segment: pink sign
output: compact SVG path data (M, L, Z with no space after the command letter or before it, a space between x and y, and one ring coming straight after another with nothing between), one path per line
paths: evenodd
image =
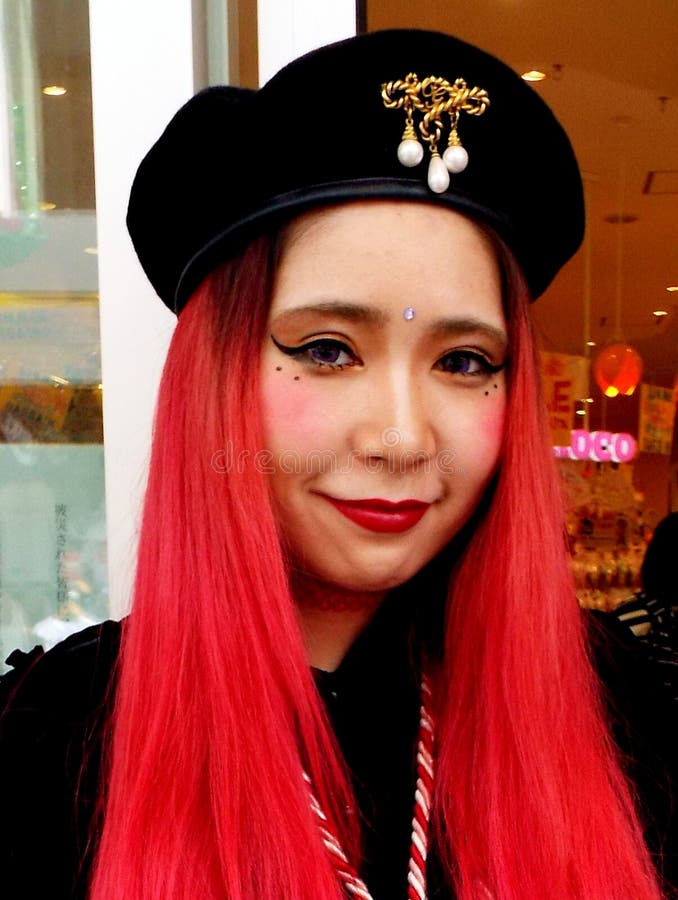
M599 462L611 461L617 463L630 461L635 457L637 448L635 439L629 433L612 433L604 431L589 432L583 429L578 429L571 432L570 446L554 446L555 457L579 460L591 460Z

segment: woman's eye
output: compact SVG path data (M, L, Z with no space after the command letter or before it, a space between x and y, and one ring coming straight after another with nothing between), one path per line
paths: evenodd
M483 376L498 373L504 365L494 366L481 354L467 350L455 350L444 355L436 364L436 368L451 374L465 376Z
M341 367L355 364L356 359L347 346L339 342L330 340L322 340L307 346L307 352L310 359L317 364Z
M360 360L346 344L335 339L324 338L311 341L297 347L289 347L280 343L271 335L272 341L279 350L290 357L304 361L317 366L338 369L359 364Z

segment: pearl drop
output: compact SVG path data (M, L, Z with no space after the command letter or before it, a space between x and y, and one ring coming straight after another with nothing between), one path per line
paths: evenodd
M422 160L424 152L423 146L417 140L407 139L401 142L396 153L401 164L407 167L413 167L418 165Z
M457 145L448 147L445 151L442 157L445 165L449 172L456 174L462 172L466 167L468 163L468 154L464 147Z
M450 177L447 169L442 159L438 156L433 156L430 161L428 172L428 184L430 189L435 193L443 193L449 187L450 181Z

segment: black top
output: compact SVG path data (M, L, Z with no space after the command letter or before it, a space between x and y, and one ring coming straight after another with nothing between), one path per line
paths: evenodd
M45 654L38 647L28 655L16 650L7 661L16 668L1 680L2 705L8 707L0 724L0 812L4 834L0 843L0 894L5 900L85 898L89 865L88 836L95 805L101 724L110 698L111 678L120 643L120 623L106 622L75 635ZM405 900L415 773L414 759L419 705L418 677L410 646L411 623L407 601L396 592L388 599L334 673L315 671L316 681L355 782L357 798L364 821L365 859L362 873L375 900ZM654 853L662 852L665 876L678 885L678 824L670 802L671 783L678 783L678 742L674 725L676 684L667 682L665 665L659 674L651 642L636 638L626 624L613 616L591 615L599 671L608 689L615 722L615 736L626 756L644 808L648 841ZM429 870L430 898L450 900L450 890L442 887L434 855Z

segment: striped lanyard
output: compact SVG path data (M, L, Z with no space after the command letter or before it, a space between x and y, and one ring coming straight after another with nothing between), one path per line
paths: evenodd
M431 700L431 690L425 674L421 684L421 700L417 750L417 775L408 872L408 900L427 900L426 863L430 841L430 814L434 775L433 751L434 747L434 721L428 708ZM348 895L363 900L372 900L369 890L347 857L316 797L309 776L304 772L304 778L308 786L310 804L318 825L325 846L330 856L338 877Z

